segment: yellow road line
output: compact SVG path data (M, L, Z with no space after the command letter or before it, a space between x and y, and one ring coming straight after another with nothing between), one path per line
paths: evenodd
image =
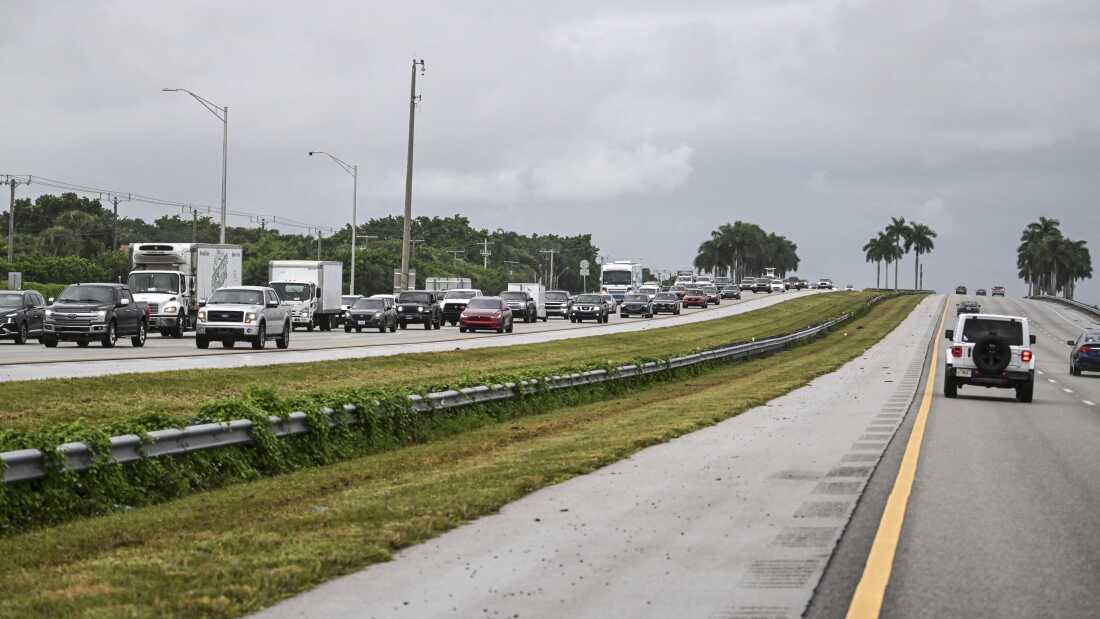
M879 617L887 588L918 463L928 416L936 385L936 377L939 364L940 339L947 315L946 303L937 331L934 335L931 364L929 368L927 382L909 440L907 444L893 488L889 496L861 578L853 595L847 614L847 619L873 619Z

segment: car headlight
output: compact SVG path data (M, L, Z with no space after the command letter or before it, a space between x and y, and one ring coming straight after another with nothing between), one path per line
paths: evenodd
M418 306L417 309L418 312L424 312L425 310L425 308L421 306Z
M405 308L403 307L405 306L398 306L397 309L399 312L403 312Z
M382 317L382 313L380 312L376 312L373 317L376 319L378 319Z
M179 308L176 304L166 304L161 308L160 313L165 314L174 314L178 312Z
M101 321L105 321L106 320L107 312L106 310L101 310L96 312L96 314L97 320Z
M257 313L253 312L248 312L245 317L245 323L249 323L255 321L257 318Z
M344 311L343 313L345 317L349 317L351 316L351 312L349 311Z
M52 317L53 313L54 313L53 310L49 309L46 309L45 312L45 316L48 317Z
M206 321L207 313L205 309L200 309L198 313L198 320L202 321Z

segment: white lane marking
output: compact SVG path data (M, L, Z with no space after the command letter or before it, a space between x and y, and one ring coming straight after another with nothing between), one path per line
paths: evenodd
M1068 388L1063 388L1063 391L1067 393L1073 393L1073 390Z
M1051 311L1052 311L1066 322L1078 329L1081 329L1082 327L1059 312L1051 307Z
M1082 400L1083 403L1089 406L1095 406L1095 403L1089 400Z
M1048 381L1051 383L1056 383L1058 382L1054 379L1049 379L1048 377Z
M1036 370L1036 371L1039 375L1043 375L1045 373L1041 370Z

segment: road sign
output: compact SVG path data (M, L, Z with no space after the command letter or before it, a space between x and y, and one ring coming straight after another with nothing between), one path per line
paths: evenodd
M589 272L590 262L586 259L582 259L579 264L579 271L580 275L586 277L590 274Z

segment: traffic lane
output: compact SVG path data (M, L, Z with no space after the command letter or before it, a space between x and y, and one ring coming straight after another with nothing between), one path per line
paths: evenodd
M956 399L946 399L937 385L916 477L883 609L883 617L979 616L1016 617L1053 616L1093 616L1100 603L1100 590L1095 585L1100 569L1100 538L1094 534L1100 527L1100 459L1095 458L1095 446L1100 443L1100 416L1054 384L1042 379L1036 383L1034 403L1016 403L1010 390L964 387ZM988 311L1042 315L1041 311L1009 300L990 301Z
M210 349L200 350L195 347L193 331L179 339L150 334L143 348L130 347L129 338L121 338L115 348L103 348L95 341L87 348L80 348L75 343L64 342L54 349L45 348L35 341L23 346L0 347L3 352L0 365L81 360L104 360L185 356L211 356L252 352L248 342L238 342L234 348L224 350L218 342L213 342ZM330 332L297 330L291 335L291 349L314 350L333 348L390 345L397 343L472 339L494 336L494 332L460 333L457 328L446 325L438 330L426 330L420 325L410 324L407 329L385 334L378 333L376 329L366 330L362 333L345 333L342 327ZM548 321L531 323L515 322L515 330L522 332L541 332L568 329L593 329L606 326L592 322L574 323L553 316ZM721 305L700 309L695 308L683 310L680 318L702 312L720 310L725 307L769 296L768 295L748 295L740 301L725 300ZM608 325L638 322L646 319L634 317L622 319L616 314L611 316ZM667 314L660 314L651 319L667 326L665 322L677 317ZM269 342L273 354L286 353L277 349Z
M530 344L607 334L636 332L713 320L772 306L796 297L817 293L811 290L751 299L746 301L659 319L631 319L602 324L575 325L565 322L563 328L553 328L553 323L541 323L528 333L519 328L514 334L461 334L440 330L416 332L426 338L419 341L403 341L390 335L377 334L381 342L370 345L355 344L309 349L298 347L293 336L289 350L268 349L261 351L246 350L206 352L184 347L178 355L91 360L79 358L81 353L90 349L74 349L76 359L45 362L31 362L0 365L0 381L87 377L115 374L259 366L375 357L399 354L424 353Z

